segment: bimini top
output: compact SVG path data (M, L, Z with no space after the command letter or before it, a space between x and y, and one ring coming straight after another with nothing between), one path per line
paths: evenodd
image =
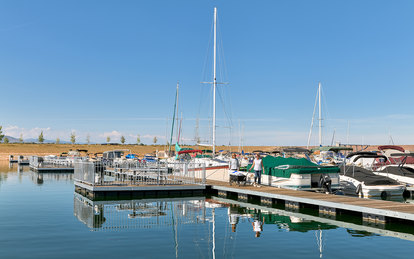
M277 177L290 178L292 173L299 174L334 173L339 173L339 167L335 166L320 166L304 158L296 159L298 158L287 158L279 157L267 156L262 159L264 168L265 170L264 175L271 175Z
M395 153L389 154L393 157L402 157L400 156L405 157L414 157L414 153L412 152L407 153L403 152L405 153Z
M356 152L352 152L347 155L346 158L349 158L353 156L360 156L373 157L377 156L376 152L366 151L358 151Z
M381 145L383 146L378 146L378 149L382 151L383 150L391 149L393 150L397 150L401 152L405 152L405 149L402 147L394 145Z
M388 160L386 156L385 155L369 154L371 155L365 154L360 154L362 155L357 155L355 159L353 161L355 162L360 159L363 158L379 158L384 159L384 163L385 162Z
M335 146L322 146L324 147L320 147L312 148L311 151L313 152L317 150L322 151L332 151L336 153L340 151L345 150L351 151L354 149L351 147Z
M284 147L283 152L288 153L311 153L311 151L305 148L297 147L287 147L289 148L285 148Z

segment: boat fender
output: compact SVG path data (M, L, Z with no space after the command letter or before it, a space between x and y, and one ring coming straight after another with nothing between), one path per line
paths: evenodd
M387 197L387 192L386 191L382 191L381 193L381 197L382 199L386 199Z
M362 186L360 183L357 187L355 192L357 193L355 194L358 194L362 192Z
M406 190L403 192L403 197L406 198L410 198L411 194L410 191Z

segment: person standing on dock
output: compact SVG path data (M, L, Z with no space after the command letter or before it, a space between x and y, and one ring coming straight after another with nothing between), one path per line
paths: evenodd
M256 158L255 158L251 167L249 171L253 169L254 168L255 175L254 178L254 186L261 187L259 186L261 183L261 176L262 170L264 170L263 162L260 156L260 154L256 154Z
M233 152L232 157L230 160L230 170L231 172L238 171L240 166L239 167L239 162L237 158L236 159L236 154L234 153Z

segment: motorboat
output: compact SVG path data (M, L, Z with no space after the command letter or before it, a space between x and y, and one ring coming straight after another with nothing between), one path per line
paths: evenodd
M310 150L313 152L313 157L316 163L319 164L336 164L338 165L344 163L346 156L342 153L345 151L353 151L353 148L349 147L339 146L323 146L321 147L317 147Z
M404 165L408 167L413 167L414 169L414 157L410 156L405 156L405 153L411 153L407 151L403 148L404 147L393 145L382 145L384 146L379 146L378 149L381 153L382 154L386 156L388 160L387 160L386 164L393 165L397 165L401 163L404 158Z
M330 192L338 190L340 186L339 181L339 166L321 166L314 163L305 158L295 158L291 157L287 158L281 157L267 156L262 158L264 169L264 174L262 174L262 184L282 188L301 190L323 191Z
M406 189L405 185L401 184L395 180L384 176L375 174L372 169L362 167L357 165L359 160L365 158L375 161L377 159L387 160L386 156L368 152L354 152L346 156L354 163L348 166L344 163L340 168L340 180L343 193L350 195L357 195L364 198L381 198L402 197L403 193Z
M376 169L373 173L379 175L387 177L395 180L401 183L411 185L409 186L414 186L414 168L411 166L407 166L406 162L414 159L414 153L391 153L388 155L392 158L398 157L393 160L392 164L383 163L379 165L375 165ZM397 164L395 164L396 161L401 161Z

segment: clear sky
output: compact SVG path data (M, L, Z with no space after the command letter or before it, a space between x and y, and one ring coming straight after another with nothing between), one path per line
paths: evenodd
M182 115L182 135L185 143L194 143L196 119L199 118L199 135L202 140L210 139L211 86L199 83L211 80L212 35L213 7L218 7L220 48L219 80L230 84L219 86L218 109L218 143L239 145L241 134L245 145L306 145L318 83L323 83L323 119L324 145L330 144L335 129L335 141L370 144L389 144L391 135L396 144L414 144L414 115L411 108L414 94L414 1L350 0L346 1L272 0L267 1L157 0L148 1L82 0L69 1L41 0L0 0L0 122L6 135L36 139L42 129L46 139L69 140L72 130L76 133L78 142L84 142L89 133L92 142L104 142L108 135L116 142L123 134L129 143L135 143L138 133L143 143L151 143L154 136L163 144L170 131L174 102L176 83L180 82L179 108ZM311 144L317 143L314 137Z

